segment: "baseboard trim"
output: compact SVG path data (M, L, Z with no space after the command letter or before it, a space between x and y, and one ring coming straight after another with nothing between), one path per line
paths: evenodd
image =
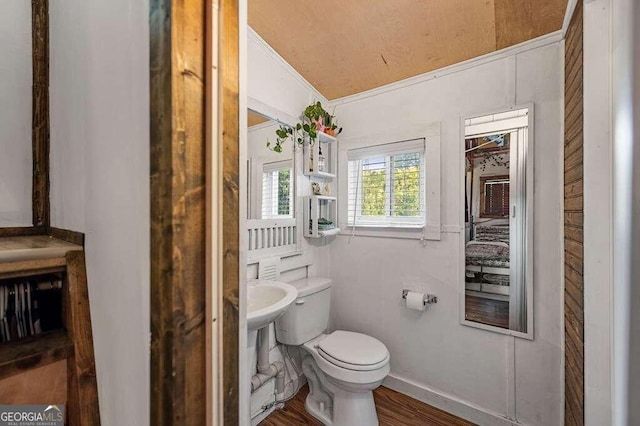
M407 379L393 375L388 375L383 382L383 386L404 394L447 412L482 426L522 426L522 424L508 419L496 413L481 408L461 399L442 393Z

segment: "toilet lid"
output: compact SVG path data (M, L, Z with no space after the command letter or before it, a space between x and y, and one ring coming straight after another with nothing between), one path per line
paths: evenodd
M378 369L385 365L388 361L389 357L389 353L385 345L378 340L370 336L360 333L344 331L336 331L318 343L318 351L321 356L328 361L336 365L349 369L363 371Z

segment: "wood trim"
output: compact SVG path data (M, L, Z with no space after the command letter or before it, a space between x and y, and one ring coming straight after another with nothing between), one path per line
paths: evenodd
M66 259L62 257L58 258L52 258L10 262L0 262L0 279L4 279L41 274L50 273L63 272L65 269Z
M84 251L77 250L66 253L67 271L64 288L64 303L65 321L68 335L73 343L73 355L67 359L67 380L68 398L67 402L70 425L83 425L100 426L100 418L95 363L88 289Z
M47 228L43 226L34 226L30 227L10 227L0 228L0 237L14 237L22 236L47 235Z
M565 131L564 154L564 177L565 291L564 297L565 353L565 425L584 425L584 314L583 243L584 239L583 224L584 207L583 196L583 61L583 3L578 1L568 27L565 42Z
M222 395L224 395L223 412L223 424L231 426L239 424L239 282L240 278L239 239L240 235L239 222L240 215L239 192L239 172L240 168L239 147L239 7L238 0L220 0L219 76L221 101L220 106L220 127L218 133L221 143L219 149L222 167L222 212L221 216L222 240L222 369Z
M84 247L84 243L85 239L84 233L53 227L48 227L46 234L55 238L69 242Z
M206 344L205 313L206 295L205 216L205 44L206 26L205 7L211 3L201 0L150 0L150 29L151 219L151 425L197 425L206 423Z
M49 104L49 18L48 14L49 0L32 0L32 71L33 77L32 100L32 148L33 152L32 199L33 226L48 226L50 222L50 201L49 194L50 190L49 173L50 129Z
M218 29L218 13L217 5L213 3L206 8L205 15L206 22L205 63L205 79L207 83L205 93L205 127L206 189L205 200L206 204L205 243L206 253L218 253L218 227L214 222L217 218L218 200L217 193L217 176L218 172L216 151L218 146L214 141L213 129L219 127L214 125L214 116L217 120L217 82L214 78L214 72L217 68L217 60L218 34L213 31ZM217 277L219 263L217 257L208 254L205 265L206 294L205 321L206 345L206 363L205 367L206 375L206 426L218 425L220 418L220 387L218 381L220 365L218 361L219 353L218 339L219 335L218 306L218 289L213 284L218 282ZM217 70L215 76L217 78Z
M0 227L0 238L5 237L35 236L38 235L46 235L78 245L83 246L85 238L84 233L54 227L38 226L32 226L30 227Z
M66 332L62 330L58 331L54 331L41 335L12 342L5 342L0 347L0 379L4 379L34 368L41 367L70 357L73 352L73 345Z

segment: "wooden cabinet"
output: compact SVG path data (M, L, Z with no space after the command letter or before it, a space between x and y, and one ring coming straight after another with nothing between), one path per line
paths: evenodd
M48 277L53 277L60 282L61 295L59 305L60 324L50 331L36 332L35 327L20 336L0 343L0 395L4 404L53 404L66 403L67 425L100 425L95 364L84 252L82 245L75 244L47 235L24 236L0 237L0 286L9 286L24 282L37 283ZM62 394L64 401L48 399L60 398Z

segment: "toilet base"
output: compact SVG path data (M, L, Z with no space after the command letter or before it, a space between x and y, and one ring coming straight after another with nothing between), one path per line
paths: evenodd
M334 383L321 371L311 356L307 356L302 363L303 371L309 382L310 391L305 402L305 408L310 414L327 426L375 426L379 424L372 391L368 390L359 392L349 391L342 388Z

